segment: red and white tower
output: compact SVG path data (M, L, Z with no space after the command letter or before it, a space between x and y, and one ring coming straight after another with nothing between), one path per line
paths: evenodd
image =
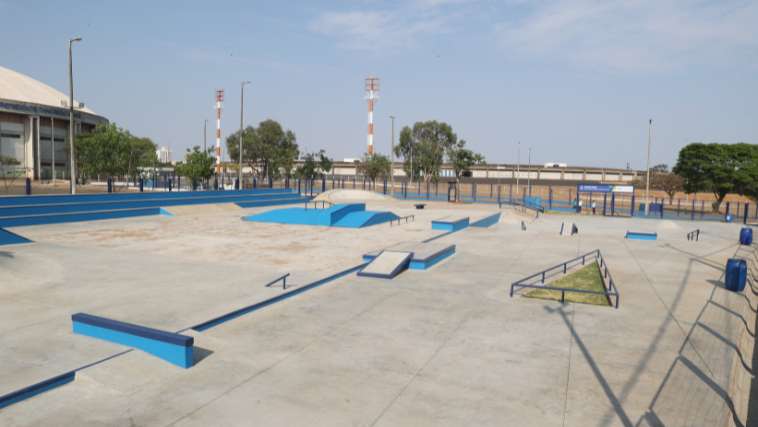
M365 79L365 87L366 97L368 104L368 121L367 152L370 156L374 154L373 139L374 134L373 115L374 105L377 101L379 89L379 78L371 76Z
M215 157L216 162L215 164L216 174L220 176L222 167L221 164L221 157L222 153L221 142L221 123L222 105L224 97L224 89L216 90L216 134Z

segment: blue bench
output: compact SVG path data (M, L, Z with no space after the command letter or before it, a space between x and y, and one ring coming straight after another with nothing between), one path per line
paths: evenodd
M636 240L657 240L657 233L641 232L637 232L627 231L625 235L626 240L627 239Z
M72 314L73 329L74 333L85 335L140 349L181 367L188 368L193 365L193 349L194 341L193 337L160 330L83 313Z

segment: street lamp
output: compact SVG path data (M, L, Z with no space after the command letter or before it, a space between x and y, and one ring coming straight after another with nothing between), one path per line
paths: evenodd
M647 149L646 179L645 204L645 216L649 216L649 207L650 201L649 197L650 183L650 157L652 134L652 119L649 119L649 135Z
M75 159L74 136L74 97L73 76L72 53L72 47L74 42L78 42L82 40L81 36L69 39L68 61L69 69L69 133L70 153L70 157L69 161L70 165L70 192L72 195L76 193L75 172Z
M392 135L391 138L390 165L391 165L390 169L390 173L391 189L390 194L394 196L394 151L395 131L394 133L395 116L391 115L389 117L391 120L391 131Z
M241 98L240 121L239 149L239 160L238 183L238 190L242 190L242 162L243 140L243 124L244 102L244 85L252 83L249 81L241 81Z

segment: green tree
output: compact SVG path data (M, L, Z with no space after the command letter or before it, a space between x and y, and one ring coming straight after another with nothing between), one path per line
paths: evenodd
M388 177L391 171L391 163L387 156L375 153L376 154L365 154L358 166L359 172L370 179L373 183L378 178L383 178Z
M135 137L126 130L119 127L113 123L98 125L91 133L78 135L75 141L77 168L79 177L85 180L96 176L127 176L133 179L137 176L139 168L153 166L157 163L156 145L148 138Z
M445 153L459 141L448 123L433 121L416 122L412 129L407 126L401 129L399 143L395 148L395 155L404 157L404 169L406 174L415 178L423 176L426 181L436 181L439 176Z
M312 153L308 153L303 156L303 163L299 166L295 172L295 175L299 178L307 180L314 180L318 174L317 170L318 168L318 164L316 160L316 156Z
M211 177L213 172L214 159L210 154L211 150L203 152L198 145L192 149L187 149L185 160L176 166L176 172L178 175L188 177L192 184L192 188L195 190L200 182Z
M673 198L677 192L685 190L684 185L684 179L680 176L674 173L669 172L665 172L665 169L659 169L655 172L651 167L650 182L650 189L662 191L668 195L670 203L673 203ZM646 188L646 175L644 175L635 181L635 185L640 188Z
M325 150L319 150L318 156L319 158L318 167L322 174L328 174L331 170L333 166L333 160L327 156Z
M257 128L248 127L242 131L242 160L253 169L254 173L261 178L278 178L283 174L289 177L299 152L295 134L289 130L284 130L278 122L268 119L260 123ZM231 159L239 159L239 130L227 137L227 151Z
M683 178L685 191L692 193L703 191L711 191L717 199L712 206L714 211L717 211L728 193L749 193L754 185L758 158L758 150L755 145L740 143L736 144L700 143L691 143L680 150L678 160L673 172Z
M465 148L466 141L461 139L451 146L447 151L447 157L453 168L456 180L456 201L459 201L460 183L460 179L465 173L469 172L472 166L485 163L484 156L469 149Z

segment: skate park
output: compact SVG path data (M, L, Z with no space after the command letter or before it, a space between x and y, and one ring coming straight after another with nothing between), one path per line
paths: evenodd
M744 425L748 414L758 288L753 288L754 246L739 245L740 224L719 222L545 214L521 206L478 203L453 204L442 201L403 200L376 193L339 191L305 202L296 193L290 205L278 206L278 194L269 206L244 207L228 202L161 206L167 213L69 222L3 227L28 242L0 246L4 276L3 301L2 396L14 395L0 411L0 423L6 425L65 424L90 425L192 425L256 423L327 425L665 425ZM598 248L620 294L619 308L530 298L519 292L509 297L510 283ZM149 349L74 331L72 316L81 313L128 325L126 331L143 328L191 338L194 352L188 367L174 365ZM363 204L366 212L389 212L405 221L384 222L360 228L252 221L243 218L283 209L329 210L329 204ZM737 255L749 261L748 287L740 294L725 289L725 261ZM627 239L628 231L656 234L657 240ZM560 233L567 220L577 226L577 234ZM699 230L698 241L687 239L694 228Z

